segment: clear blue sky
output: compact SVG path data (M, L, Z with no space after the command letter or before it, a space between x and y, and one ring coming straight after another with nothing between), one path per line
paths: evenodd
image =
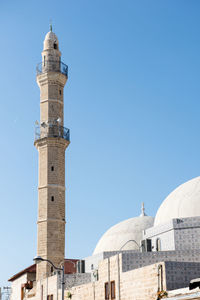
M49 29L49 19L53 20L53 30L59 38L63 62L69 65L69 79L65 89L65 126L71 129L71 143L66 152L66 213L67 217L66 232L66 258L80 258L91 255L99 238L111 226L122 220L139 215L141 202L145 202L146 212L153 217L164 199L176 186L200 174L200 140L199 136L200 116L200 0L114 0L16 1L0 1L0 34L1 38L0 63L1 133L0 162L0 200L1 206L0 229L1 236L0 249L0 286L6 285L7 278L31 264L36 252L38 154L33 145L35 120L39 120L39 89L36 83L35 66L41 59L41 52L45 35Z

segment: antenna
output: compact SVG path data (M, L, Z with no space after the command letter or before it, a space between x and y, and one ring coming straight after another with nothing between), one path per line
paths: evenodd
M52 33L52 19L50 19L50 30Z

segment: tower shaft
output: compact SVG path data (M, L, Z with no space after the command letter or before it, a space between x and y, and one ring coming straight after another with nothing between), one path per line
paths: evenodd
M37 250L37 255L45 259L52 261L54 265L58 266L64 261L65 247L65 151L69 143L69 130L63 127L64 120L63 113L63 92L65 84L67 80L67 66L61 63L60 58L61 55L58 49L58 41L56 35L52 32L48 32L44 41L44 49L42 53L42 63L38 69L37 82L40 88L40 125L37 129L36 134L35 145L39 153L39 169L38 192ZM44 278L50 275L51 271L50 265L46 262L42 262L37 265L37 280Z

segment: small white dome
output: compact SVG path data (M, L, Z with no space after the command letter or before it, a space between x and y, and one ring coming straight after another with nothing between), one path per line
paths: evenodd
M57 50L59 49L59 44L58 39L56 35L56 34L51 31L49 31L46 35L44 41L44 50L54 49Z
M154 226L156 226L169 221L174 218L184 218L191 217L200 216L200 177L197 177L179 186L171 193L168 196L163 202L157 212L155 219Z
M58 39L56 35L56 34L51 31L50 31L46 34L45 39L46 40L50 40L57 41L58 43Z
M149 216L146 216L143 211L141 215L141 216L133 218L128 219L117 224L112 227L107 231L105 233L101 238L97 244L97 245L93 253L93 255L99 253L107 251L119 251L122 246L128 241L130 240L134 240L138 243L131 242L127 243L123 248L123 250L138 250L138 248L137 244L140 245L140 242L142 238L142 231L148 228L153 226L154 218Z

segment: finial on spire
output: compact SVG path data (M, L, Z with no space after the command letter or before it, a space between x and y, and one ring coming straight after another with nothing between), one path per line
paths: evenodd
M52 33L52 20L50 18L50 30Z
M144 203L145 202L142 202L141 211L140 217L141 216L146 216L145 212Z

